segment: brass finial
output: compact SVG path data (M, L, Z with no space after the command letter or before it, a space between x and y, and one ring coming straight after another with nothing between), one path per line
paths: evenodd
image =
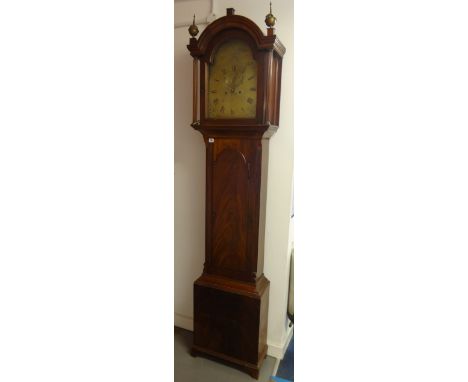
M276 18L272 13L272 4L270 0L270 12L267 16L266 14L265 22L268 28L273 28L276 22Z
M199 32L199 30L196 24L195 23L195 15L194 13L193 20L193 24L188 28L189 34L193 37L195 37Z

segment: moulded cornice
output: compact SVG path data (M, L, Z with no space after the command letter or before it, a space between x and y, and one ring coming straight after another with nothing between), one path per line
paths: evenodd
M187 47L193 57L199 57L205 54L212 39L220 33L227 30L235 29L244 31L250 35L258 50L274 50L281 58L285 52L285 47L275 35L264 35L261 29L252 21L244 16L236 15L227 15L214 21L206 27L198 39L194 38L190 38L190 42Z

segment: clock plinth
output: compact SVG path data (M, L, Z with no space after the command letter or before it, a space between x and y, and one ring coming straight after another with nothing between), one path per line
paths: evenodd
M264 35L258 26L246 17L235 15L234 9L228 9L227 15L209 24L198 39L191 38L188 47L191 54L199 63L200 73L194 72L194 122L191 126L203 135L206 147L206 164L205 261L203 274L194 282L194 341L192 351L194 355L202 354L240 366L257 379L268 348L266 342L267 337L269 282L263 273L266 205L266 193L269 139L278 130L282 58L286 50L274 34ZM200 100L198 113L198 94Z
M263 276L259 278L255 284L239 282L229 279L205 274L195 281L194 290L194 341L192 351L221 359L239 365L252 375L258 378L258 373L266 356L267 348L266 340L267 332L267 322L269 287L269 281Z

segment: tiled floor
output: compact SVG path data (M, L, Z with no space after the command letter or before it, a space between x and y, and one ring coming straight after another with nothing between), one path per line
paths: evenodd
M235 368L206 358L201 356L193 357L190 354L190 348L192 344L192 332L179 328L175 328L174 333L174 382L255 382L256 380L244 372ZM276 359L267 355L260 372L259 382L269 382L272 374Z

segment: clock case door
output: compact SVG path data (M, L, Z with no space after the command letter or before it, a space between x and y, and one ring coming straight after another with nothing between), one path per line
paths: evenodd
M265 210L266 194L265 179L268 154L268 141L230 137L228 138L216 138L207 143L206 220L206 254L204 272L226 277L245 282L256 283L259 277L263 276L263 251L265 215L260 213ZM264 183L262 188L262 170Z

